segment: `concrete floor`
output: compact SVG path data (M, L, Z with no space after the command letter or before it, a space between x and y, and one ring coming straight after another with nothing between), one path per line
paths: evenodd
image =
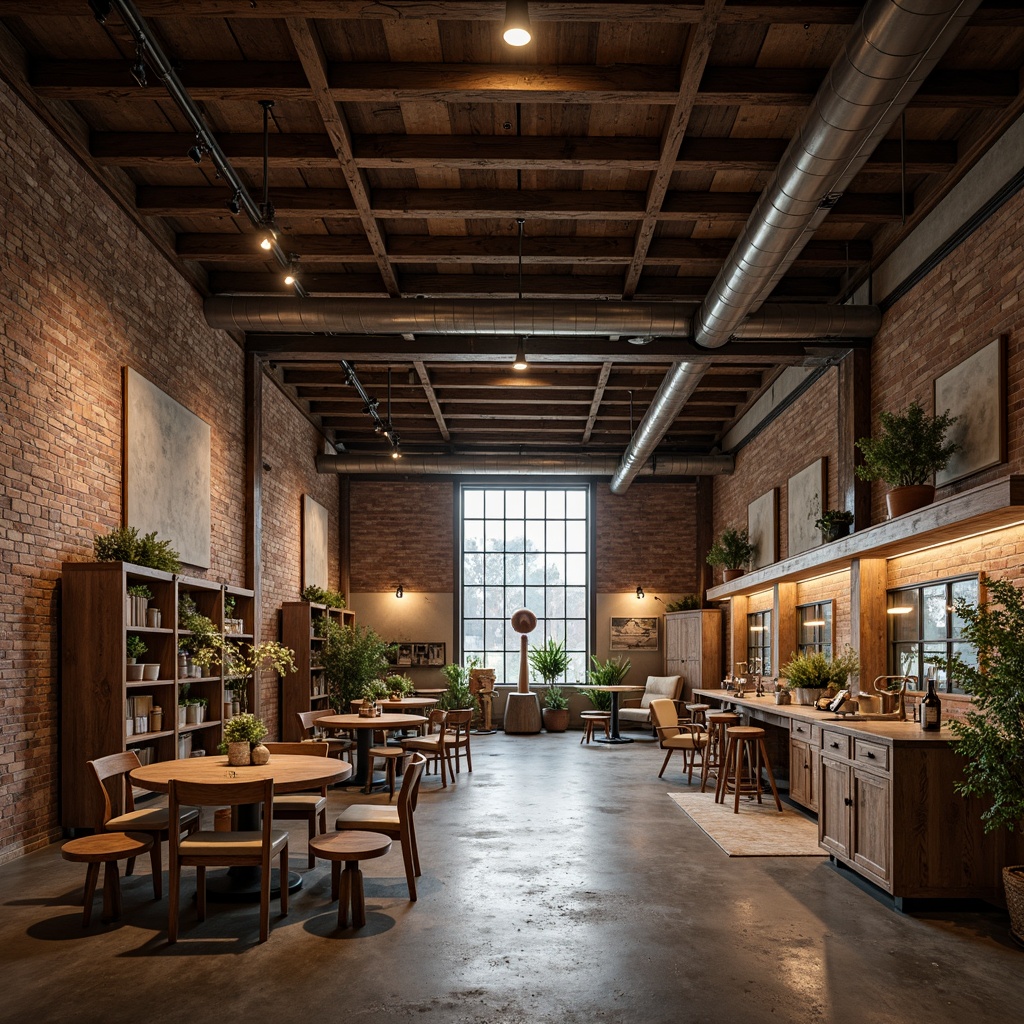
M435 1021L447 1024L575 1024L579 1022L761 1022L1020 1021L1024 996L1024 952L1009 939L1008 919L998 912L899 915L821 858L728 858L665 795L686 788L674 760L663 781L656 778L662 756L652 743L580 747L578 734L474 737L475 770L441 792L436 776L425 776L418 815L423 872L417 904L408 902L399 848L365 866L368 925L338 932L326 865L305 869L304 825L293 830L292 859L306 879L283 920L272 906L270 941L259 946L256 908L215 906L202 926L185 900L178 945L165 942L167 902L153 902L147 864L123 883L125 920L102 926L96 901L93 926L83 931L79 904L85 868L61 861L58 845L0 867L0 951L3 1021L189 1022ZM332 811L356 798L342 790L331 790Z

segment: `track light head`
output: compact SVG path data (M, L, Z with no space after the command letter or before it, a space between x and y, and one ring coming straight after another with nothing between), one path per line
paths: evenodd
M93 13L97 22L102 25L105 24L106 20L110 13L111 7L109 0L89 0L89 6Z
M272 250L279 237L279 233L277 229L270 220L265 220L262 225L260 231L260 248L266 251Z
M403 584L399 583L396 589L395 594L396 598L400 599L404 597L404 589Z
M298 262L299 258L297 254L289 254L289 264L284 277L284 283L289 286L294 285L298 282Z
M197 136L195 144L187 151L190 158L197 165L202 162L204 152L206 151L206 146L201 138Z
M130 72L137 83L141 87L147 86L147 73L144 58L145 49L144 45L141 41L137 44L135 61L130 67Z
M526 45L532 40L532 29L530 24L527 0L506 0L506 11L502 34L504 41L509 45L518 47Z
M529 365L526 358L523 341L521 339L518 344L517 351L512 366L514 370L521 371L526 370Z
M241 208L241 191L237 189L227 201L226 205L229 211L234 215L239 215Z
M391 456L393 460L397 460L403 458L401 453L397 448L392 451Z

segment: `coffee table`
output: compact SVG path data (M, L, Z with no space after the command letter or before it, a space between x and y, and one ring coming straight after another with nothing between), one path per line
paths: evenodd
M630 691L643 690L644 686L616 685L590 687L590 689L601 692L607 692L611 694L611 710L610 735L603 737L598 737L594 740L599 743L622 744L634 742L632 738L621 736L619 730L619 698L621 693Z
M370 717L364 717L357 714L344 714L325 716L317 721L317 726L328 729L356 729L357 753L355 772L347 781L345 785L356 786L364 786L366 782L373 731L412 727L417 727L428 721L424 716L405 713L388 713Z

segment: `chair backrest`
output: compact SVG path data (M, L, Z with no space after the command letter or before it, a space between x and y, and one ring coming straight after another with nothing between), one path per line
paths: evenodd
M397 803L397 809L400 822L404 822L415 811L421 778L427 759L425 755L418 753L413 753L404 767L402 783Z
M659 739L662 741L679 733L678 724L678 715L674 701L663 698L657 698L651 702L650 707L653 725L658 731Z
M446 714L446 725L451 734L446 742L456 745L469 745L470 727L473 715L473 709L449 710Z
M321 741L287 742L270 741L263 744L271 754L310 756L329 756L329 743Z
M249 781L190 782L172 779L169 784L169 816L172 821L180 818L181 806L236 806L242 804L267 804L267 812L262 814L261 838L265 867L269 867L269 854L272 838L272 815L269 810L273 802L273 779L265 779ZM171 828L169 838L169 852L171 857L177 857L179 840L178 830Z
M319 709L310 711L300 712L296 713L300 723L300 727L308 734L312 734L316 727L316 722L320 719L334 713L329 709Z
M114 816L134 809L132 787L129 781L125 779L126 774L140 766L140 762L134 751L124 751L86 762L97 780L102 797L103 809L100 825L104 826ZM108 780L117 778L117 785L108 786Z
M641 708L649 708L653 700L664 697L673 700L678 700L682 686L682 678L679 674L671 676L648 676L646 681L645 688L640 704Z
M427 729L428 733L434 733L436 728L442 731L447 718L448 712L438 708L433 708L428 715L428 725Z

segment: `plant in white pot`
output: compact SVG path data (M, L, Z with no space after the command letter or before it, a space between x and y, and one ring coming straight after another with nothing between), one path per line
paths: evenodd
M959 599L954 612L962 620L961 638L977 650L977 660L966 661L958 654L951 659L936 662L973 697L972 705L962 718L951 721L950 728L959 739L956 750L964 758L963 781L955 786L962 795L986 798L992 802L981 817L986 833L1003 828L1020 835L1024 830L1024 591L1007 580L988 580L989 605L976 606ZM1024 944L1024 864L1003 866L1003 878L1013 935Z
M251 713L244 712L229 719L224 728L224 741L226 745L229 765L236 766L249 765L252 761L253 748L258 745L267 734L268 730L264 723Z
M862 480L882 480L887 485L886 501L890 519L930 504L934 497L935 486L928 482L936 471L943 469L960 446L954 442L945 442L946 431L958 419L947 411L938 416L927 416L919 402L914 402L904 411L895 413L881 412L880 417L881 429L878 436L862 438L855 443L864 455L864 464L857 466L856 473Z
M144 665L136 661L147 652L148 648L142 638L136 634L130 634L126 641L126 654L127 658L126 677L130 682L143 679Z

